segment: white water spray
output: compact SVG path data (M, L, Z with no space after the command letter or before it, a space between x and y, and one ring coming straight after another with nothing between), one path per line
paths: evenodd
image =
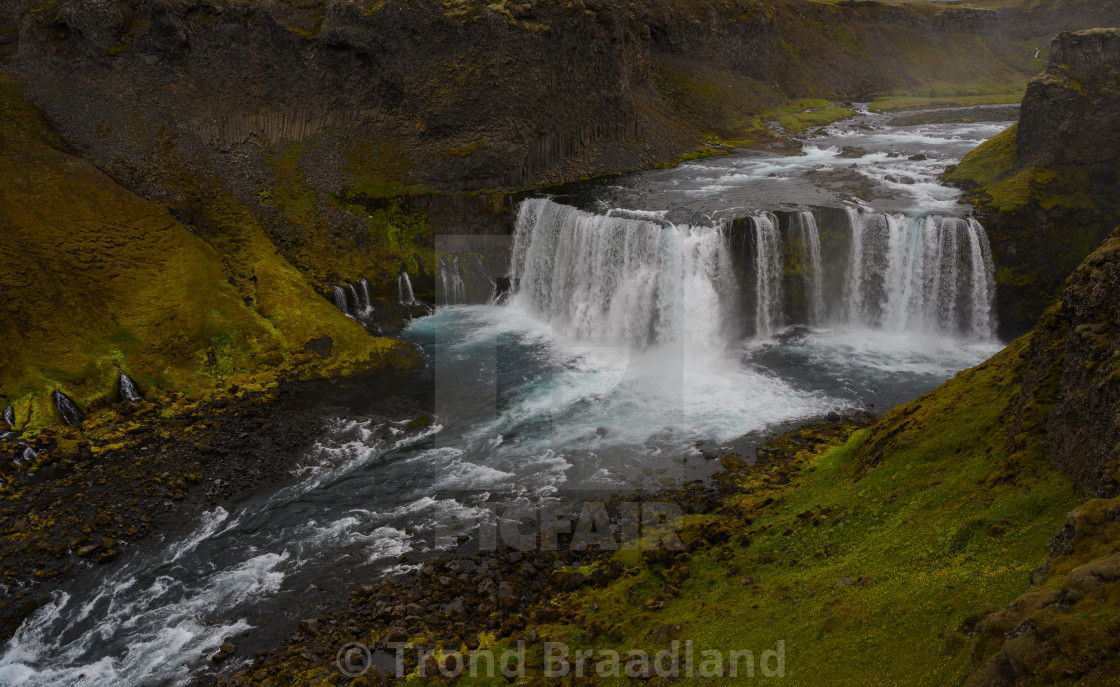
M769 212L753 218L755 245L755 285L756 289L755 334L757 338L765 339L773 336L782 324L783 301L782 279L783 275L782 240L777 217Z
M398 278L398 294L400 304L407 305L412 305L415 301L413 289L407 271L402 270Z
M800 238L802 273L807 302L809 325L822 325L826 315L824 297L823 274L819 228L815 218L811 211L802 211L793 217Z
M528 199L519 207L515 230L512 276L518 287L515 301L562 336L640 349L657 344L689 342L689 349L709 349L724 345L726 324L733 320L734 282L724 235L721 228L665 225L648 220L595 214L543 199Z

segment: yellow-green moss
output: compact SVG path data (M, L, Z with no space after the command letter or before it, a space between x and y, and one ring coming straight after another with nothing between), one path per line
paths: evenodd
M203 239L172 218L165 208L138 198L88 162L69 155L10 79L3 77L0 88L0 229L17 250L0 251L0 288L8 299L0 323L6 333L0 344L0 394L15 405L19 426L32 427L56 423L48 392L62 387L87 411L114 399L117 364L137 379L156 398L176 388L217 389L236 383L354 370L391 362L406 364L416 356L401 342L372 337L317 293L299 272L280 255L250 214L227 197L214 197L206 209L223 230ZM333 355L326 359L306 355L305 342L326 335L334 342Z
M781 116L778 120L782 127L792 133L799 133L814 127L825 126L832 123L855 115L856 111L845 108L829 107L824 109L819 109Z
M1015 124L968 153L957 167L946 176L950 181L965 182L980 185L988 183L1012 169L1017 160L1016 152L1018 125Z

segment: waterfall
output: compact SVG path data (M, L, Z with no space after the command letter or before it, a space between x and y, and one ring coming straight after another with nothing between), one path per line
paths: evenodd
M72 400L65 394L59 391L53 391L52 397L56 407L66 424L72 427L80 427L86 418L82 414Z
M864 314L861 307L863 271L862 267L863 253L863 222L857 209L850 207L846 209L851 234L844 291L845 316L849 322L862 320Z
M443 299L443 303L448 305L462 303L466 300L465 285L460 272L458 255L452 255L447 258L441 257L439 265Z
M26 463L34 459L39 453L29 446L25 446L20 454L20 457L18 461L18 464Z
M820 325L825 319L825 308L820 236L816 219L811 211L803 211L795 215L795 223L800 238L802 271L810 325Z
M336 307L343 313L349 315L349 310L347 304L345 290L339 286L331 286Z
M399 302L404 305L410 305L415 302L414 293L407 270L402 270L398 278L398 284Z
M359 281L362 311L365 315L372 311L372 304L369 292L369 284L367 278L363 278Z
M975 339L989 338L995 329L993 306L996 286L994 278L995 270L989 242L986 232L979 222L970 218L968 232L970 251L972 281L971 306L968 334Z
M755 281L756 290L755 333L758 338L770 338L781 325L783 306L782 282L783 278L782 241L777 218L770 212L753 218L755 237Z
M813 211L793 212L784 228L772 212L753 216L743 232L729 230L742 224L713 227L682 225L620 213L596 214L544 199L527 199L517 209L510 281L514 290L513 300L565 336L583 340L618 340L638 348L669 341L700 340L725 342L739 314L737 298L741 287L757 339L773 338L787 323L832 324L890 332L926 332L988 341L994 336L994 271L986 234L976 220L937 216L913 217L848 208L848 236L842 223L824 234ZM455 295L453 262L440 263L445 295L450 302ZM785 287L787 276L804 286L804 308L792 302L799 292ZM737 273L730 258L733 247L741 264Z
M13 426L15 425L15 412L13 407L9 403L6 407L3 412L2 419L10 425Z
M976 220L934 216L913 219L901 215L862 213L852 209L849 213L851 236L845 286L846 318L849 325L892 331L918 330L964 335L974 339L989 339L993 333L994 270L984 229Z
M126 400L130 402L138 402L143 401L143 397L134 381L126 374L122 371L118 369L119 374L118 383L118 388L119 396L122 400Z
M349 293L349 302L353 304L353 312L359 315L364 314L364 308L358 293L353 284L348 284L347 289Z
M734 320L734 276L722 228L683 226L640 219L594 214L544 199L529 199L520 204L516 217L511 282L517 286L513 301L552 326L558 335L639 349L658 344L689 342L689 351L723 349L729 324Z

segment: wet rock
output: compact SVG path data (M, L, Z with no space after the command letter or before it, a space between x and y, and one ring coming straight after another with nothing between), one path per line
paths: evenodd
M98 548L94 545L88 545L78 548L75 553L79 556L83 557L87 556L95 552Z
M869 153L865 148L856 146L844 146L839 153L839 157L848 159L861 158L867 155Z
M227 641L222 644L219 649L211 658L212 661L219 663L229 658L234 653L236 649L235 645Z
M312 339L305 343L304 348L317 354L322 358L326 358L331 355L333 348L333 341L331 337L327 336Z
M409 638L408 632L403 627L394 625L389 628L384 637L384 642L387 646L391 643L400 643L407 642Z
M417 429L429 427L432 422L432 418L428 415L424 414L419 416L408 423L408 429Z
M300 621L299 625L299 629L307 635L317 635L320 627L318 619L305 619Z

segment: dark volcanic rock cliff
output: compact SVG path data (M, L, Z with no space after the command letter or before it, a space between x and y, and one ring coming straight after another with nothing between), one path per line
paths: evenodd
M1022 104L1020 124L973 151L949 177L969 190L969 197L989 232L997 271L997 302L1002 336L1009 339L1026 332L1058 295L1068 275L1120 222L1120 29L1096 29L1059 35L1054 41L1048 68L1030 81Z
M594 1L475 4L460 2L359 0L251 2L212 0L60 0L55 7L26 5L17 34L5 47L37 103L94 158L141 182L149 177L147 137L156 135L167 145L202 153L228 179L250 166L236 154L265 144L339 134L348 139L371 133L406 159L403 180L441 191L526 187L668 160L696 145L697 125L734 136L737 125L719 107L725 98L756 112L791 96L860 96L922 81L953 82L964 59L986 62L984 79L1009 81L1029 65L1029 55L1001 35L997 12L849 3L833 6L804 2L662 3L657 0L615 3ZM662 92L675 86L702 102L681 104ZM690 104L718 112L691 122Z
M1048 68L1029 83L1022 107L1017 144L1019 161L1023 164L1046 166L1084 166L1094 177L1114 173L1120 161L1120 51L1120 29L1095 29L1075 33L1062 33L1054 40Z

